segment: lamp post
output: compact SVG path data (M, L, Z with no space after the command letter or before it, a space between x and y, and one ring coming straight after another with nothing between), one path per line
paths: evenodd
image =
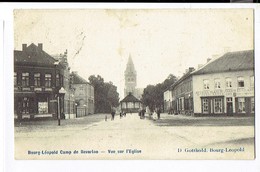
M78 104L76 102L75 105L75 109L76 119L77 117L77 108Z
M60 127L60 121L61 117L60 110L60 98L59 98L61 94L65 94L66 92L66 91L62 86L58 93L57 97L58 101L57 99L58 107L58 124Z

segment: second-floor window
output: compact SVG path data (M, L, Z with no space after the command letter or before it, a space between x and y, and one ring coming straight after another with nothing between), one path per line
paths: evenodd
M205 90L209 89L209 80L203 80L204 89L207 89Z
M14 72L14 86L17 86L17 72Z
M34 76L34 86L37 86L35 87L40 86L40 73L35 73Z
M226 78L226 87L228 88L232 88L232 82L231 78Z
M221 88L220 79L216 79L214 80L215 84L215 89L217 89Z
M45 74L45 87L51 87L51 74Z
M22 74L22 86L29 86L29 73L27 72L23 73Z
M60 86L60 75L58 74L56 74L56 86Z
M244 78L242 77L238 77L238 87L241 87L239 88L244 87Z

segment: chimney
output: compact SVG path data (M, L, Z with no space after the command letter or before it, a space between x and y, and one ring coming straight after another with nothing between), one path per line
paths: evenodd
M193 67L189 67L189 72L191 72L195 70L195 68Z
M42 43L38 43L38 48L41 50L43 50L43 44Z
M207 58L207 64L211 59L212 58Z
M22 51L25 51L26 47L27 49L27 44L22 44Z

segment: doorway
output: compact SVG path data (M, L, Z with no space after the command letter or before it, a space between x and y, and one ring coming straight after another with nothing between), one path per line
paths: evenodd
M229 116L233 116L233 101L231 96L230 98L228 98L226 99L227 105L227 115Z

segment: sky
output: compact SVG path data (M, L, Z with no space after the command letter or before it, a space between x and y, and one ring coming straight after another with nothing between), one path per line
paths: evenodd
M106 82L111 81L117 86L121 100L124 92L124 73L130 53L137 72L137 88L143 88L150 84L155 84L163 82L169 74L173 74L180 78L188 67L193 67L197 68L199 64L205 64L208 58L221 56L225 51L236 51L254 49L254 37L253 23L254 19L253 10L249 9L136 9L123 10L117 9L103 9L43 10L14 10L14 50L21 50L24 43L28 45L33 44L43 43L43 50L51 55L59 54L68 50L68 61L72 71L78 71L78 74L87 80L90 75L101 75Z

